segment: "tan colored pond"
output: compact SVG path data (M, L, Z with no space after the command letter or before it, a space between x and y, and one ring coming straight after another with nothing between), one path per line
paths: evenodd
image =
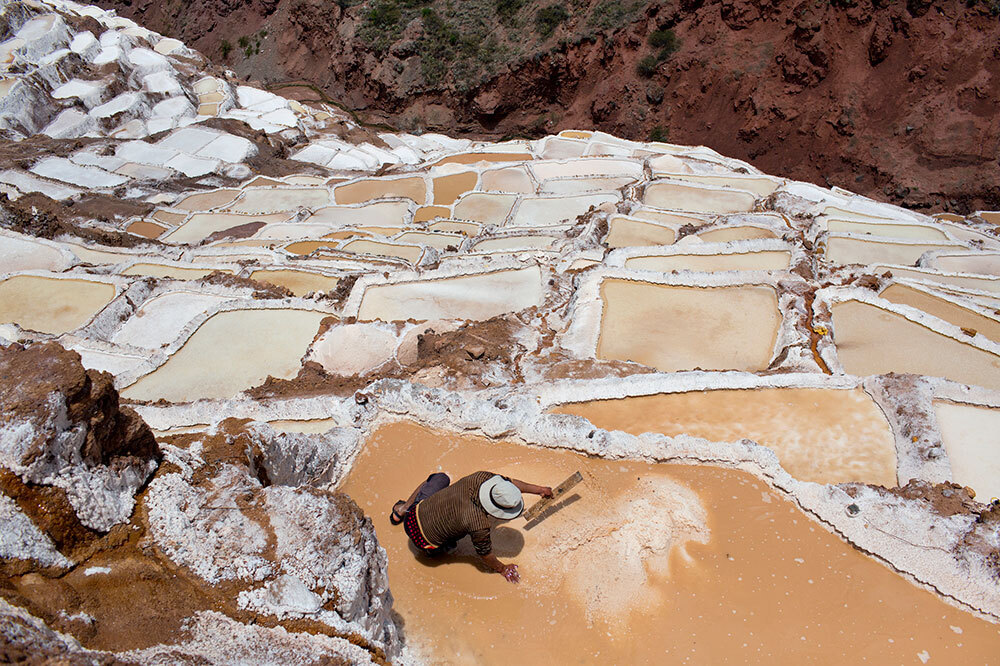
M482 162L516 162L529 161L533 159L529 153L485 152L469 152L446 156L431 166L439 166L447 164L472 165Z
M151 239L159 238L168 228L156 223L142 220L129 224L125 231L130 233Z
M15 323L22 328L49 334L58 335L74 330L86 324L103 308L115 298L116 292L114 285L94 281L71 279L59 279L27 275L16 275L0 282L0 323Z
M454 217L458 219L484 223L502 225L510 213L517 198L512 194L482 193L475 192L463 196L454 206Z
M781 185L780 180L759 176L747 176L677 173L655 173L659 177L664 177L712 186L721 187L728 187L753 193L758 197L768 197Z
M880 297L894 303L912 306L962 328L975 331L994 341L1000 342L1000 321L983 315L957 304L952 301L927 293L903 284L896 283L891 285L881 292Z
M672 436L685 434L721 442L731 442L747 438L774 450L784 468L797 479L822 483L862 482L893 487L897 485L895 444L889 425L879 407L862 389L842 389L759 388L751 390L732 390L726 389L670 393L560 405L551 411L583 416L599 428L624 431L637 435L650 431Z
M287 288L295 295L301 297L310 292L328 292L336 287L339 278L306 271L277 269L273 270L257 270L250 274L251 279L269 283Z
M182 280L192 280L201 278L213 272L232 273L232 269L200 268L147 263L137 263L122 271L122 275L143 276L162 278L170 278Z
M336 225L365 227L369 226L390 227L401 227L409 217L409 204L399 201L381 201L355 207L341 206L329 206L317 209L307 221L311 223L327 223Z
M896 224L892 223L868 223L850 220L828 219L826 223L829 232L846 232L871 235L882 237L916 240L936 241L941 240L949 240L948 235L940 229L932 226Z
M228 209L232 212L251 214L271 213L283 211L293 211L299 208L317 208L331 203L330 193L324 188L310 187L308 188L266 188L251 190L245 190L242 198Z
M776 238L777 234L772 230L768 228L749 225L740 225L710 229L697 233L698 237L707 242L729 242L741 240L747 240L767 238Z
M241 193L241 189L222 189L213 191L194 194L188 196L173 205L172 207L179 210L188 211L206 211L226 205L231 203L237 199Z
M534 236L525 235L521 236L512 236L496 238L488 238L480 241L472 246L472 251L481 252L487 252L499 250L520 250L543 249L548 248L554 243L555 239L551 237L534 235Z
M463 234L437 232L435 231L426 232L420 231L412 231L398 235L395 240L405 243L412 243L430 246L440 250L445 250L450 247L456 248L461 245L465 238Z
M564 222L574 222L577 217L586 213L592 208L605 208L619 199L618 194L586 194L581 195L546 198L526 198L522 200L511 220L511 226L520 227L529 227L554 225Z
M641 246L670 245L676 240L676 232L674 228L653 222L642 221L614 215L609 222L609 230L604 243L611 249L617 248Z
M1000 225L1000 212L996 211L979 211L978 214L984 221L997 225Z
M777 333L781 320L775 291L771 287L751 286L702 288L662 285L647 282L607 279L600 285L604 308L597 350L597 358L632 361L670 372L691 369L760 371L766 368L770 362Z
M376 320L389 321L447 319L485 320L498 315L517 311L541 304L544 295L541 272L537 265L526 268L447 278L404 283L372 286L365 290L358 315L358 320L369 321Z
M451 209L446 206L440 206L432 205L430 206L424 206L419 208L415 211L413 220L415 223L426 222L441 218L447 218L451 216Z
M628 177L620 177L616 178L580 178L558 179L544 181L539 188L539 194L570 195L595 192L616 191L635 182L636 179Z
M995 292L1000 291L1000 279L971 275L944 275L934 270L921 268L904 268L882 264L873 265L873 271L880 275L888 271L895 277L928 281L959 288Z
M979 501L986 503L1000 496L1000 439L997 434L1000 430L1000 409L943 401L935 401L934 406L938 424L949 459L953 481L972 487L975 491Z
M685 184L673 182L654 182L646 187L643 197L643 203L659 208L717 214L747 212L752 210L756 199L755 195L751 192Z
M433 204L447 206L452 204L462 195L474 189L478 180L477 172L470 171L438 177L433 179Z
M336 238L324 241L301 241L288 244L284 248L287 252L298 255L308 255L317 250L323 248L334 250L338 249L340 244Z
M749 473L718 468L603 460L428 429L405 422L381 426L368 441L341 487L373 518L379 542L389 554L389 580L406 639L431 664L523 664L810 663L912 663L925 651L944 663L986 663L1000 647L998 627L948 605L847 545ZM554 485L578 469L585 477L564 506L528 529L520 518L493 529L494 549L501 561L518 563L522 581L516 586L479 569L467 539L454 554L433 561L415 556L401 527L389 525L387 514L394 500L407 495L430 472L444 469L455 479L483 468L531 482Z
M991 353L940 334L890 311L856 301L848 301L832 305L832 311L835 343L839 360L847 373L860 376L897 372L913 373L947 378L958 382L1000 389L1000 356Z
M287 213L283 213L264 215L248 215L233 213L194 213L187 222L167 235L162 240L169 243L196 243L210 236L214 233L256 222L267 224L285 222L291 216Z
M825 255L827 261L842 264L862 264L885 263L908 265L914 265L923 253L934 250L952 249L955 245L943 245L928 243L898 243L886 241L862 239L842 236L829 235Z
M482 190L489 191L530 194L535 192L535 186L524 167L509 167L507 168L487 170L482 173Z
M175 226L182 223L187 218L187 213L179 213L161 209L160 209L153 212L150 217L169 226Z
M120 392L123 397L135 400L166 400L172 402L185 402L204 398L217 399L232 397L238 392L260 384L269 376L281 379L290 379L298 373L301 359L318 331L320 322L330 314L315 311L286 309L258 309L221 312L207 319L188 340L166 363Z
M427 192L427 182L421 177L408 177L395 179L384 179L374 178L361 180L351 183L337 186L334 191L337 204L358 204L381 198L408 198L419 204L425 204Z
M471 237L477 236L481 231L482 227L479 223L450 220L443 220L429 225L428 227L431 231L450 232L459 233Z
M789 266L791 255L789 251L760 251L740 253L652 255L631 257L625 261L625 268L666 272L680 270L701 271L705 272L761 270L766 271L786 270Z
M414 264L418 262L424 251L420 246L381 242L359 239L350 242L341 247L342 251L360 254L366 254L390 258L399 258Z
M980 253L974 254L947 255L934 257L933 261L934 267L947 272L957 272L982 274L1000 276L1000 254Z

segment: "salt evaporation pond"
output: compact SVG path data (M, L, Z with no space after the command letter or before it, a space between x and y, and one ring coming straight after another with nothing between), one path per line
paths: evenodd
M178 351L173 354L166 363L121 391L122 396L134 400L154 400L163 399L174 402L184 402L205 398L225 398L262 383L269 376L287 379L295 376L300 366L300 360L318 331L320 322L329 314L308 310L260 309L222 312L214 315L204 322Z
M690 370L695 368L719 370L730 369L755 371L765 369L769 364L781 317L774 288L757 286L719 287L694 287L663 285L630 280L608 279L600 286L604 309L597 351L598 358L633 361L666 371Z
M94 315L114 298L116 291L113 284L79 279L65 279L28 275L16 275L0 282L0 323L15 323L22 328L58 335L76 329L90 321Z
M896 450L889 425L878 406L862 389L757 388L752 390L723 389L667 393L608 400L599 400L561 405L552 411L583 416L602 429L624 431L637 435L650 431L672 436L686 434L714 441L737 441L747 438L774 450L784 468L797 479L822 483L861 482L896 487Z
M862 376L894 372L903 372L943 377L959 382L1000 389L1000 356L935 332L896 313L868 304L856 301L848 301L833 305L834 342L837 348L837 356L847 373Z
M784 663L913 663L924 650L940 662L987 663L995 656L999 627L950 606L842 541L752 475L736 470L604 460L433 430L404 421L383 426L370 438L341 487L373 518L379 540L388 553L390 584L408 643L430 663L449 664L626 664L754 662L777 659ZM528 529L521 518L494 529L494 551L502 561L518 563L522 579L517 587L481 569L467 538L455 553L436 560L417 557L401 527L389 525L388 513L394 500L405 496L431 472L445 469L455 479L478 470L497 471L526 481L554 485L578 469L585 479L558 510Z

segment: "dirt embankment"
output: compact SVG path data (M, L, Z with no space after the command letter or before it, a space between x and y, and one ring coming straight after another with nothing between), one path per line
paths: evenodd
M141 0L103 0L99 3L159 31L180 38L243 75L269 85L297 80L301 85L279 87L281 93L307 99L333 99L362 112L366 118L406 129L443 129L454 135L538 135L571 127L594 128L637 139L662 137L678 143L707 145L727 155L746 159L768 172L848 189L929 211L1000 208L1000 127L995 110L1000 99L1000 22L988 2L910 0L907 4L867 0L832 2L758 0L600 1L578 2L544 26L538 18L546 3L467 0L459 7L442 1L377 0L331 3L318 0L212 0L192 6ZM670 55L657 62L650 37L657 30L671 30Z

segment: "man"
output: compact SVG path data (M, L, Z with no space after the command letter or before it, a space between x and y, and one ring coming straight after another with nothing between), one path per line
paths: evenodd
M411 540L423 553L432 556L444 555L454 549L460 539L469 534L477 553L488 568L503 575L511 583L520 582L516 564L502 564L492 551L491 526L498 520L512 520L520 515L524 508L522 492L552 497L552 488L527 483L480 470L451 484L447 473L433 473L405 500L397 501L389 518L393 524L404 523L404 529Z

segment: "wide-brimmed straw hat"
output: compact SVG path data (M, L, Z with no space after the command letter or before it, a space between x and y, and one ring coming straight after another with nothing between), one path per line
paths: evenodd
M499 475L494 475L482 484L479 491L480 503L489 514L500 519L508 520L518 517L524 509L523 499L520 490L512 483Z

